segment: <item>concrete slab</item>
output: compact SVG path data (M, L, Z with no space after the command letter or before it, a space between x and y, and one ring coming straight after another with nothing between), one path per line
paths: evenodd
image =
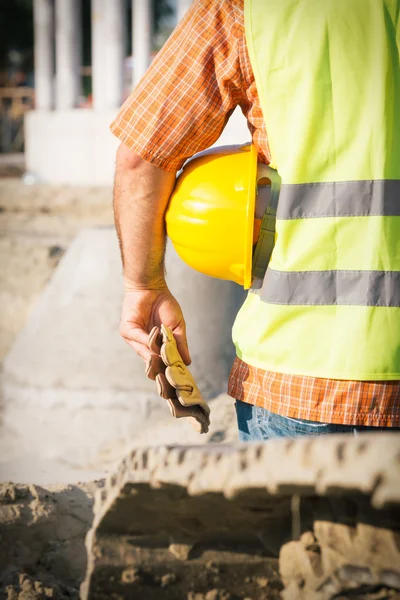
M104 445L134 443L136 433L149 424L148 418L168 413L165 404L155 393L155 385L145 377L143 363L119 337L118 330L122 292L121 268L117 241L113 228L85 229L74 241L33 311L25 328L17 338L4 363L2 390L3 394L3 433L18 445L18 452L32 452L45 459L64 456L68 463L89 465ZM170 247L167 253L168 278L171 289L181 303L187 320L189 340L193 361L193 373L207 398L214 397L224 390L233 354L231 326L243 296L239 286L202 276L183 264Z
M97 448L97 454L91 457L90 463L84 464L70 449L52 458L45 458L37 455L35 446L28 451L23 449L18 438L11 438L11 432L0 431L0 481L10 481L22 484L47 485L52 484L73 484L102 479L114 471L122 459L131 451L133 446L136 448L160 445L173 445L177 443L188 445L215 443L227 444L238 440L234 400L226 395L222 395L210 401L212 418L209 433L199 436L186 420L173 419L169 413L162 414L159 418L153 417L151 424L147 422L134 435L131 440L109 440Z

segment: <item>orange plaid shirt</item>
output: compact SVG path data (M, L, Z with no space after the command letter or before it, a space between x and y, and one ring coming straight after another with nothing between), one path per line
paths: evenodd
M260 160L268 163L270 158L267 135L244 34L244 0L196 0L156 57L144 77L124 104L111 126L112 132L127 146L144 159L167 171L178 171L188 158L216 142L235 107L239 106L247 119L253 142L257 148ZM228 393L236 399L258 405L281 416L341 424L379 426L400 426L400 381L377 382L343 381L274 373L253 367L236 358L230 375Z

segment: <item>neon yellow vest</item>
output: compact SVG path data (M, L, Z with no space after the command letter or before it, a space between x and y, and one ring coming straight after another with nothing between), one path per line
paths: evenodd
M400 0L245 0L245 24L246 38L273 157L272 164L283 177L277 212L276 243L261 289L252 289L236 320L233 333L238 356L251 365L278 372L350 380L400 380Z

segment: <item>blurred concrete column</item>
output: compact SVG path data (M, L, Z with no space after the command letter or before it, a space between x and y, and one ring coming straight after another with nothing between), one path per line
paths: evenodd
M53 34L54 20L53 0L34 0L33 8L34 10L34 40L35 100L37 109L49 110L53 108L54 94L53 84L54 66L54 38Z
M93 105L94 109L99 111L106 110L107 76L105 66L105 51L106 21L106 4L107 0L92 0L91 7L92 31L92 83Z
M107 2L107 18L106 23L107 29L105 41L106 43L106 61L107 83L107 108L112 110L120 107L122 102L124 85L124 67L126 36L126 0L113 0L113 2Z
M117 109L121 104L123 95L125 46L126 38L126 0L92 0L92 86L94 109L100 111Z
M189 8L192 3L192 0L177 0L177 18L178 22L182 19L184 15Z
M65 110L76 108L81 89L80 82L81 52L81 11L80 0L56 0L56 109Z
M152 22L151 7L151 0L133 0L132 8L133 22L132 26L133 36L132 47L133 61L133 86L135 87L146 71L151 61Z

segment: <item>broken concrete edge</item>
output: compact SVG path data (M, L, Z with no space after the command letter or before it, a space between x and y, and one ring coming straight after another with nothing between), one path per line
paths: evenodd
M234 444L214 444L190 446L168 446L136 448L122 461L116 471L106 481L104 488L97 493L95 504L95 525L99 524L103 515L126 483L147 484L154 488L167 484L182 486L193 496L211 492L224 494L226 498L234 498L242 489L259 488L274 496L295 494L320 496L358 491L371 496L371 503L374 508L381 508L400 503L400 433L371 433L356 437L346 434L299 439L271 440L266 443Z
M272 440L267 443L233 444L226 445L216 444L192 446L168 446L136 448L122 461L116 471L106 481L104 487L96 493L93 529L97 527L125 484L141 485L146 484L153 488L169 485L182 486L192 496L208 493L221 493L228 499L233 498L244 489L253 488L264 489L270 496L306 495L335 495L357 491L370 496L372 506L377 509L400 503L400 434L390 433L373 433L355 437L347 434L290 440Z
M90 597L90 583L102 553L100 541L103 534L102 525L109 515L115 513L117 500L136 490L153 489L155 496L162 487L175 486L182 488L188 496L221 495L229 502L249 490L263 490L267 502L268 496L277 500L307 496L352 496L355 492L365 495L373 508L378 509L400 504L400 471L398 466L400 454L400 435L387 433L357 436L339 435L291 440L274 440L267 443L233 444L215 444L192 446L167 446L134 448L121 463L115 473L107 479L104 487L96 494L93 525L86 538L88 565L86 578L81 587L81 599L86 600Z

